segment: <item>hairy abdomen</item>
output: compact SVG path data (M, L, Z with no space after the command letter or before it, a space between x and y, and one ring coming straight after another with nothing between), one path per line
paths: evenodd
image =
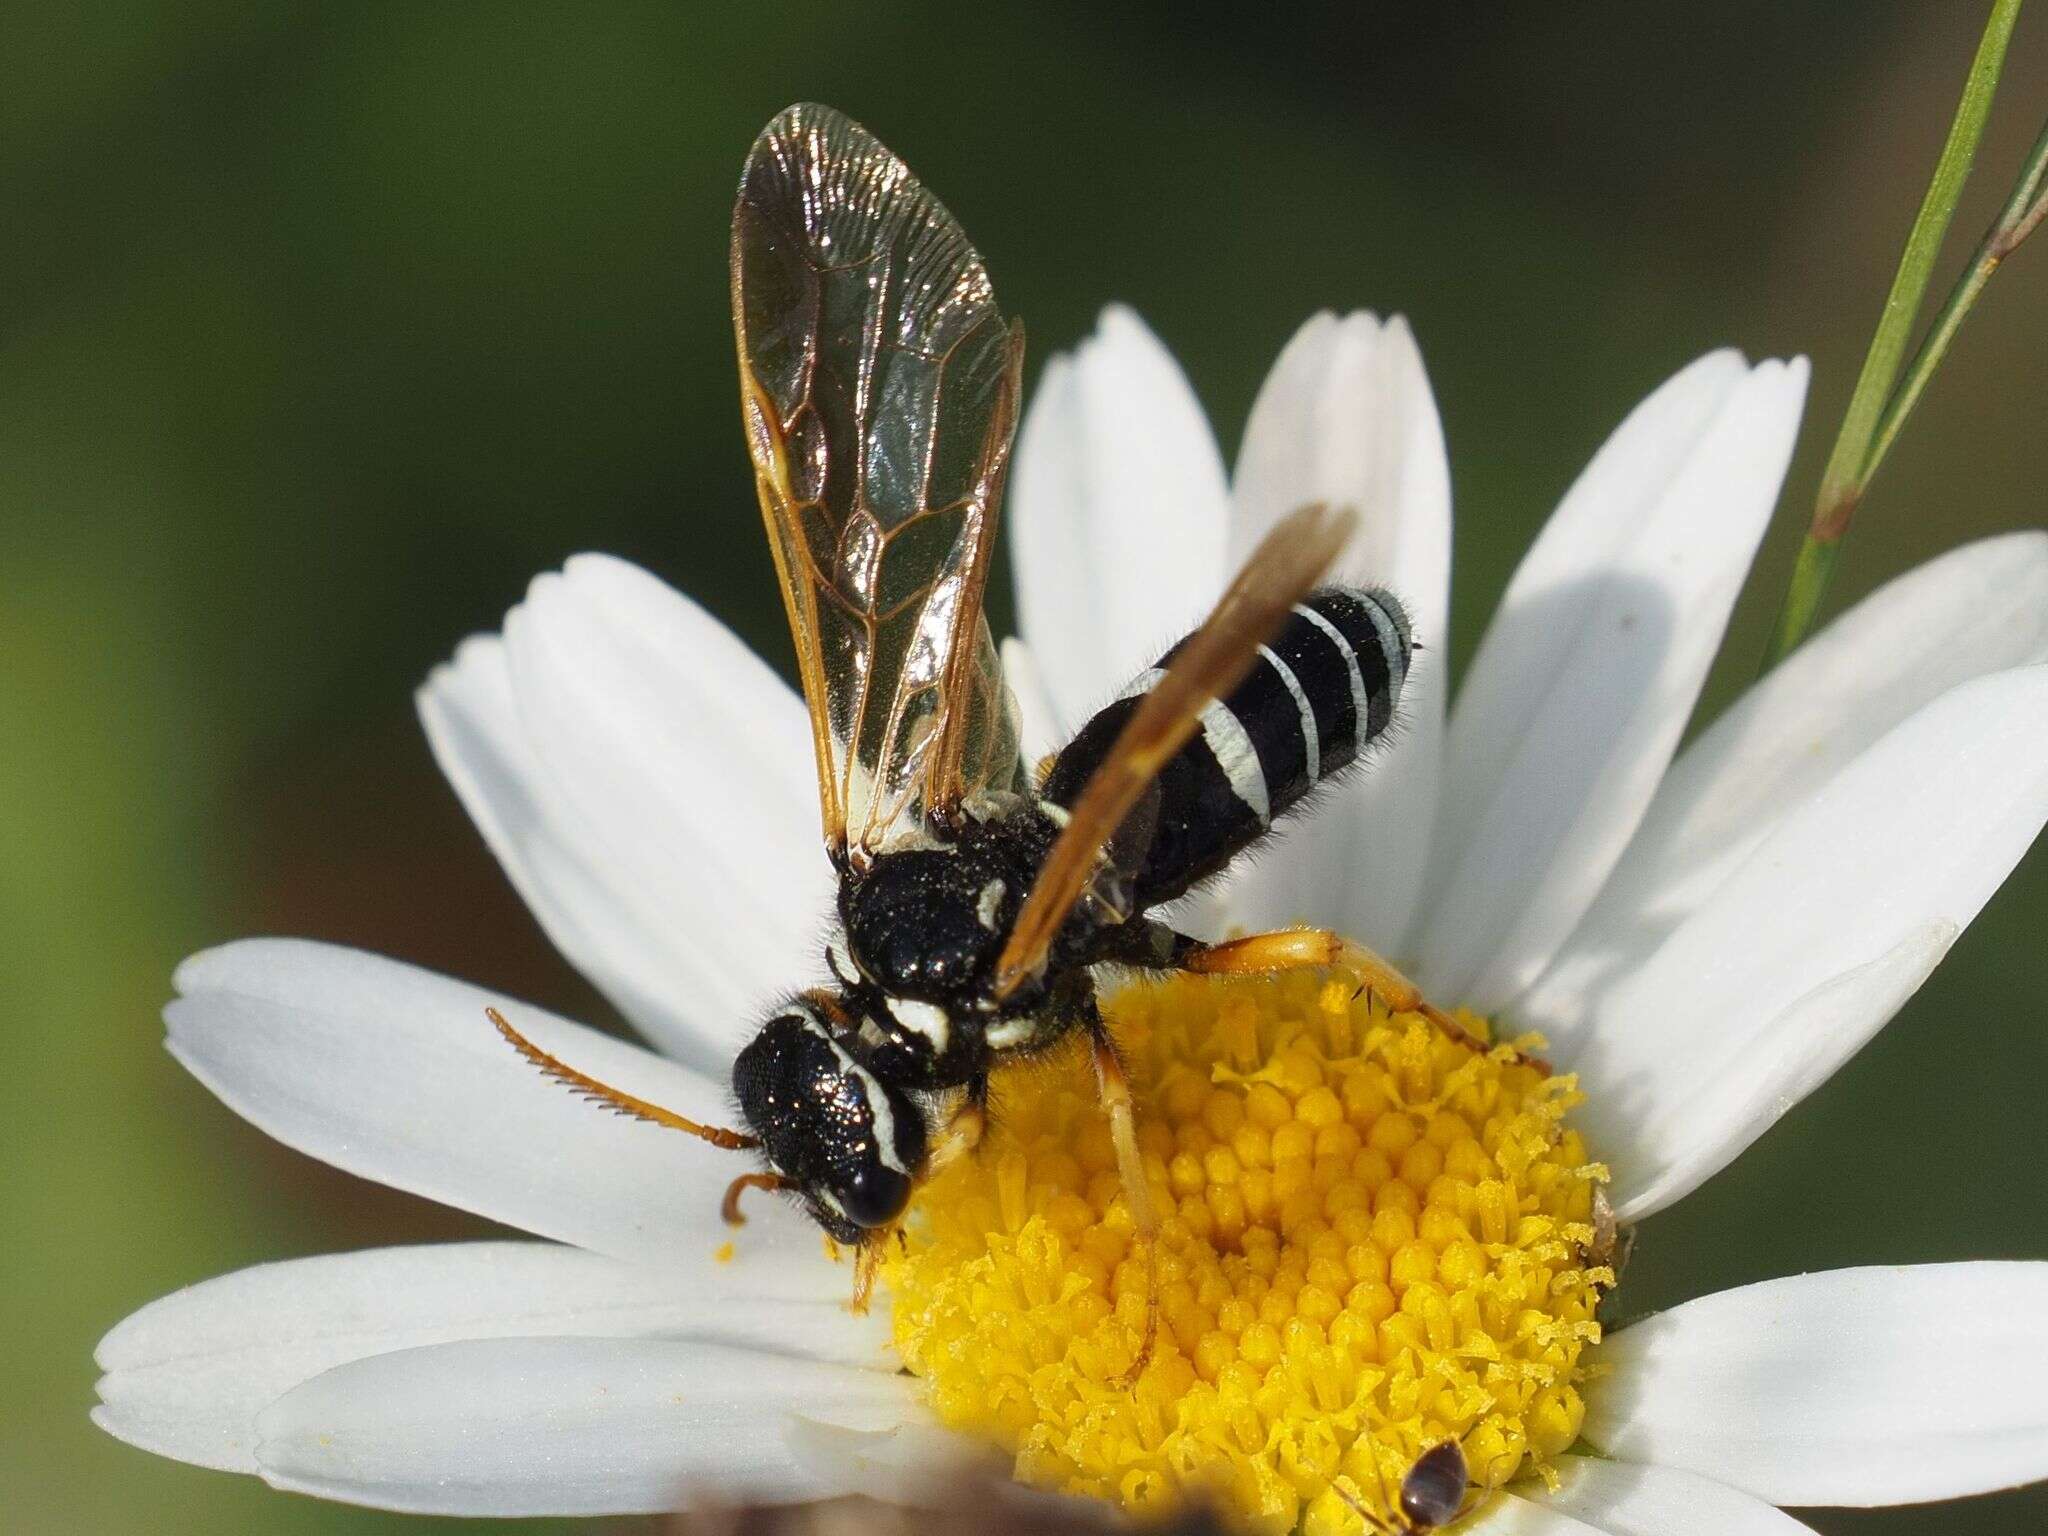
M1200 727L1160 774L1153 790L1126 822L1134 849L1133 894L1140 909L1170 900L1219 870L1318 785L1351 764L1363 748L1386 731L1394 716L1412 648L1406 613L1391 595L1376 589L1331 586L1314 592L1294 610L1236 690L1207 708ZM1071 807L1147 690L1178 650L1177 645L1117 700L1095 715L1056 757L1042 790L1046 800Z

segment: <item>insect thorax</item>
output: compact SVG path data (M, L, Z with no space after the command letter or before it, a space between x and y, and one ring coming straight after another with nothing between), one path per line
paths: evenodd
M840 974L842 982L872 988L921 1018L917 1005L944 1010L950 1019L986 1019L995 1013L990 986L996 962L1018 910L1058 828L1034 802L1008 798L985 819L965 817L958 829L920 845L882 854L868 871L841 880L839 909L845 945L854 975Z

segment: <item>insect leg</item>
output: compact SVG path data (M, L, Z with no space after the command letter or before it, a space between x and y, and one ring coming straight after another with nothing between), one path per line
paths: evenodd
M1110 1125L1121 1180L1137 1234L1148 1240L1157 1229L1157 1219L1144 1175L1142 1156L1136 1136L1134 1105L1126 1070L1115 1042L1091 1006L1088 1027L1098 1085L1099 1098Z
M1131 918L1102 934L1089 958L1089 964L1105 963L1147 970L1187 970L1190 957L1207 950L1209 946L1151 918L1139 916Z
M1280 930L1193 948L1175 961L1179 968L1199 975L1239 975L1302 968L1342 967L1353 972L1395 1012L1420 1012L1453 1040L1483 1055L1490 1047L1425 998L1418 987L1390 963L1365 946L1327 929L1304 928ZM1548 1065L1534 1058L1524 1058L1547 1073Z
M1196 947L1179 960L1180 968L1199 974L1229 975L1277 971L1305 967L1345 967L1356 972L1397 1011L1428 1007L1419 989L1388 962L1370 950L1327 929L1305 928L1279 930Z
M779 1174L768 1172L749 1172L734 1179L728 1187L721 1203L721 1216L726 1225L735 1227L744 1226L746 1219L739 1206L741 1196L749 1189L778 1191L792 1187L792 1181Z
M959 1158L973 1151L985 1132L987 1120L986 1106L989 1080L985 1074L974 1078L964 1088L962 1098L927 1157L926 1177L934 1176Z
M1127 1073L1120 1052L1100 1016L1091 993L1087 1000L1085 1022L1091 1045L1100 1099L1110 1126L1120 1177L1133 1220L1134 1235L1146 1254L1146 1316L1139 1347L1122 1380L1125 1385L1135 1384L1149 1362L1158 1334L1159 1300L1154 1260L1158 1221L1145 1177L1136 1131L1134 1106Z
M855 1316L863 1316L867 1313L874 1288L891 1242L899 1228L893 1227L874 1229L864 1237L856 1251L854 1290L846 1309Z
M1383 1517L1360 1499L1346 1484L1350 1479L1330 1483L1331 1489L1344 1504L1371 1530L1383 1536L1401 1536Z

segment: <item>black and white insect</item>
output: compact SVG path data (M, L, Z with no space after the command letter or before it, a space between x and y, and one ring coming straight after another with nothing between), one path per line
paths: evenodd
M1020 758L1015 712L981 606L1020 394L1023 330L1000 315L983 264L951 216L889 151L838 112L799 104L769 123L745 163L732 226L731 274L744 426L813 727L825 844L839 877L836 926L826 949L832 981L779 1007L735 1060L733 1085L747 1132L706 1127L599 1085L497 1024L536 1065L617 1108L766 1158L727 1191L729 1218L746 1187L787 1191L833 1239L863 1248L860 1287L920 1180L977 1143L992 1068L1078 1035L1090 1041L1134 1219L1151 1229L1127 1082L1097 1006L1095 966L1220 973L1343 963L1363 971L1400 1006L1423 1006L1396 972L1327 931L1291 931L1204 945L1147 915L1220 871L1390 728L1415 646L1400 602L1384 592L1321 582L1352 527L1352 513L1307 505L1274 527L1205 621L1035 770Z

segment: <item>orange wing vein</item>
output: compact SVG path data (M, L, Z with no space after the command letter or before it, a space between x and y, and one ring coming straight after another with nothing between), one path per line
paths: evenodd
M861 861L955 811L969 793L1021 785L1014 713L981 607L1020 393L1022 331L1002 318L982 262L948 211L866 130L830 109L801 104L785 110L762 131L746 163L735 208L731 252L732 299L746 437L813 726L827 847Z

